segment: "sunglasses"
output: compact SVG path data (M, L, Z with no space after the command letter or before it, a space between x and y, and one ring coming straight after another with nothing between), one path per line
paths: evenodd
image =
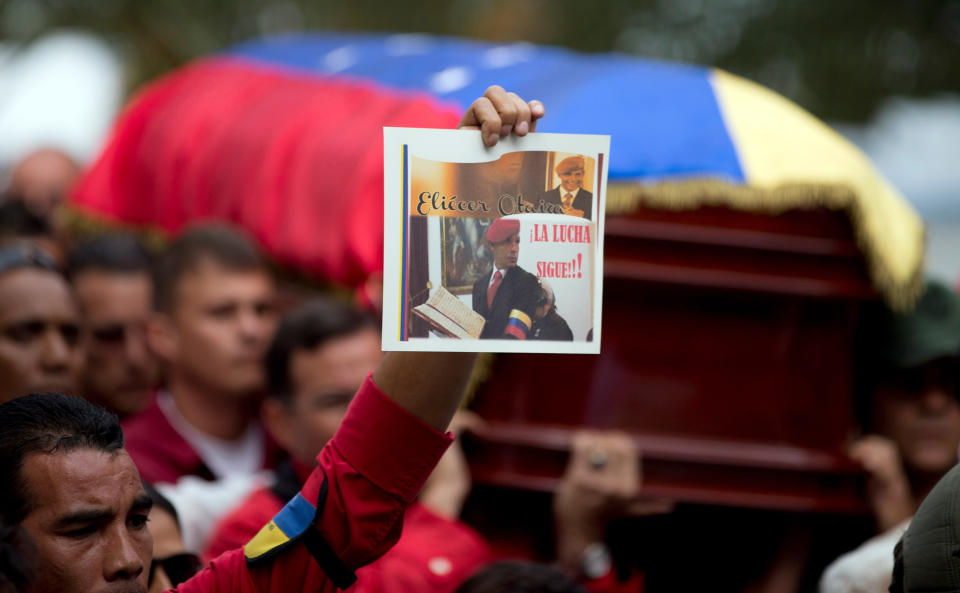
M160 558L154 558L151 564L149 582L153 583L157 568L161 567L170 581L172 586L176 587L189 579L200 571L203 565L202 561L196 554L188 553L180 553Z

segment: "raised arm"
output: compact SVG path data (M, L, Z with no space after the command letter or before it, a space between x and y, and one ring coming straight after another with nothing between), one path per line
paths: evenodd
M373 375L374 382L390 398L415 416L441 431L445 430L458 406L476 358L474 353L431 353L389 352ZM499 86L490 86L483 96L475 100L465 112L459 124L460 129L481 130L483 142L488 146L494 146L501 138L513 133L519 136L535 131L537 122L545 113L544 106L537 100L526 102L515 93L508 92Z
M437 353L409 352L388 352L373 374L373 380L382 392L413 415L440 431L445 431L459 404L476 359L476 353L443 352Z

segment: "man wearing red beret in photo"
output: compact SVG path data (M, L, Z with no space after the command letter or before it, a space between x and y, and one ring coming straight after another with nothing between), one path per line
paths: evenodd
M526 339L537 307L540 290L538 279L517 265L520 240L520 222L514 219L497 219L489 227L486 236L494 255L494 265L491 273L480 278L473 285L473 309L486 319L480 339Z
M585 165L584 156L577 155L565 158L554 168L562 182L555 188L544 193L541 197L545 203L560 205L564 214L591 219L592 207L592 193L582 187Z

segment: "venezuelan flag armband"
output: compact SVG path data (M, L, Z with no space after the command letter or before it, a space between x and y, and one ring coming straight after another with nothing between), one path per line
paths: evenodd
M532 326L532 321L529 315L518 309L512 309L504 332L505 336L510 336L520 340L525 340Z
M244 554L249 566L256 566L268 564L290 547L296 545L304 545L327 576L339 588L344 590L356 581L356 575L339 558L317 529L316 524L320 509L324 507L328 486L325 478L319 489L318 501L316 507L300 493L296 494L274 518L261 529L244 547Z

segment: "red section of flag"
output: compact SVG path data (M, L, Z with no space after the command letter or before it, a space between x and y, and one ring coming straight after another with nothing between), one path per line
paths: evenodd
M396 92L354 80L294 73L233 58L213 58L195 62L153 82L135 96L118 120L103 153L78 185L72 200L85 213L130 224L154 226L173 233L189 222L206 219L226 220L250 230L275 260L316 275L319 279L351 287L360 286L371 273L382 271L383 243L383 126L455 128L460 114L428 96Z

